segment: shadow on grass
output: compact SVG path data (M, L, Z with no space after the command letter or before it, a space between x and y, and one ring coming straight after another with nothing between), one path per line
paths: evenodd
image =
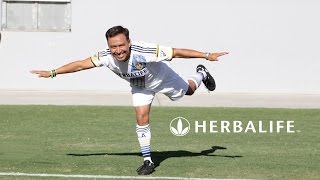
M152 159L155 164L156 167L160 165L163 161L169 158L176 157L187 157L206 156L216 157L235 158L240 158L243 156L234 155L236 156L226 155L217 155L211 154L218 150L224 150L228 148L217 146L212 146L210 149L204 150L200 152L192 152L183 150L171 151L157 151L151 152L152 156ZM66 154L69 156L98 156L105 155L124 156L141 156L141 153L135 152L131 153L98 153L78 154Z

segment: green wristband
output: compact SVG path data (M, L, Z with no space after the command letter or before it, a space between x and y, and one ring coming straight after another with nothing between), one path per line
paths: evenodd
M55 70L51 70L50 73L50 77L52 78L56 77L56 71Z

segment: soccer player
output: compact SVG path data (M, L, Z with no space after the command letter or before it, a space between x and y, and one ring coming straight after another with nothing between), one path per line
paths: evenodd
M198 65L194 74L187 79L183 78L174 70L173 70L168 62L175 58L202 58L211 61L217 61L219 57L228 54L228 52L208 53L210 52L200 52L195 50L174 48L145 42L135 42L130 40L128 29L121 26L116 26L109 29L105 35L107 40L108 48L98 52L92 56L85 59L72 62L50 71L46 70L32 70L31 73L36 74L40 77L47 78L66 73L71 73L96 67L106 66L108 68L120 77L126 80L130 83L133 102L136 114L136 131L142 155L144 159L143 165L137 169L138 175L150 175L155 169L154 164L151 158L151 150L150 146L151 134L149 123L149 114L152 102L156 93L162 93L174 101L179 99L185 95L192 95L199 86L202 81L209 91L213 91L216 87L214 79L203 65Z

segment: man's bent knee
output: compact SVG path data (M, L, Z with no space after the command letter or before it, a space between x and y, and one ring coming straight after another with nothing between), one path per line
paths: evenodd
M196 89L197 89L197 85L193 82L195 81L189 80L188 79L188 83L189 85L188 90L186 94L187 95L193 95Z
M186 95L193 95L195 91L194 89L193 91L193 89L189 87L187 92Z

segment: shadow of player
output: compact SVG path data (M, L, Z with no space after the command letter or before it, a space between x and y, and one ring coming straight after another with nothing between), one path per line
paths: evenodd
M211 154L218 150L226 150L227 148L219 146L212 146L210 149L204 150L200 152L192 152L183 150L169 151L155 151L151 152L152 156L152 159L155 165L155 167L160 166L161 163L165 160L169 158L178 157L178 158L183 157L194 157L201 156L216 157L235 158L240 158L243 156L233 155L217 155ZM81 154L66 154L69 156L98 156L102 155L121 156L141 156L141 153L135 152L131 152L133 153L101 153Z

